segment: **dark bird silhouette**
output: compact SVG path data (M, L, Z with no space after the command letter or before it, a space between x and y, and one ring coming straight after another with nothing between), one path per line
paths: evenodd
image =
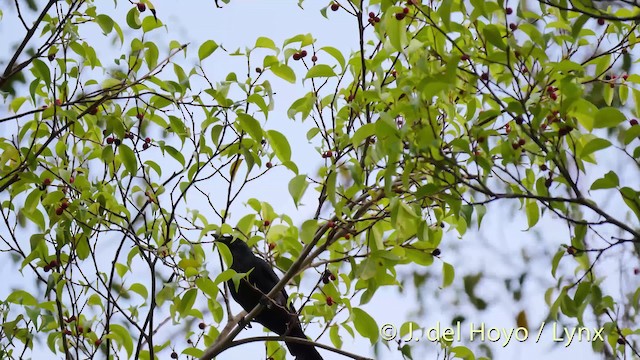
M238 289L232 280L227 281L230 292L233 298L245 311L249 312L261 302L266 306L257 316L254 320L273 332L281 336L295 337L307 340L294 307L288 303L288 295L284 289L275 295L271 301L265 297L280 280L270 265L262 259L256 256L244 241L226 235L218 237L216 241L225 244L230 250L233 260L230 268L239 273L249 273L238 284ZM295 356L297 360L319 360L323 359L314 346L306 344L284 341L291 354Z

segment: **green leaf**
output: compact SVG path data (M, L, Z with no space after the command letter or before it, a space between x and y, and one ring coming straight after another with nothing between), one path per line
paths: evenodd
M333 57L338 63L341 67L341 69L345 69L345 59L342 53L342 52L335 48L333 47L327 46L319 49L319 51L323 51L327 53Z
M277 51L278 51L278 48L272 39L265 37L259 37L256 41L255 48L264 48L271 49Z
M142 24L142 28L145 33L157 28L161 27L163 25L161 21L158 19L152 16L148 16L143 19Z
M141 28L141 22L139 16L139 11L137 10L135 6L128 11L126 18L127 25L131 28L136 30Z
M590 189L590 190L607 189L614 188L619 185L619 179L616 173L612 171L610 171L601 178L594 181Z
M259 122L253 117L245 113L239 113L237 116L241 128L245 131L255 140L259 143L263 138L263 131L261 126Z
M538 205L536 200L531 199L527 201L526 208L526 214L528 222L528 227L531 228L536 225L539 219L540 214Z
M385 17L385 22L387 34L386 33L389 42L395 51L402 52L404 47L407 41L406 21L398 21L393 14L388 14L390 15Z
M626 120L625 116L619 109L612 107L605 107L598 110L595 115L594 120L594 128L609 128L614 127Z
M498 48L502 50L506 50L506 45L503 39L499 29L496 25L488 25L483 29L483 33L486 39L492 44Z
M95 20L98 24L102 30L105 35L109 34L113 29L114 25L114 22L109 16L102 14L96 16Z
M335 72L333 70L329 65L324 64L321 64L314 66L308 71L306 76L305 79L320 77L332 77L336 76Z
M266 134L267 139L272 148L273 148L276 155L281 162L286 162L290 160L291 154L291 148L287 139L283 134L275 130L269 130Z
M38 302L35 297L28 292L21 290L16 290L8 295L5 301L11 303L13 303L28 306L34 306L38 304Z
M307 183L306 175L302 174L294 177L289 183L288 188L293 200L296 207L297 208L302 197L308 186L308 181Z
M137 160L135 154L131 148L124 144L118 145L119 154L124 165L126 169L131 175L135 175L137 172Z
M218 48L218 44L215 41L211 40L206 40L200 47L198 51L199 60L201 61L203 60L209 56Z
M553 258L552 261L551 273L554 278L556 277L556 271L558 267L560 261L563 257L566 251L562 249L561 249L556 252L556 253Z
M189 289L185 294L181 300L179 305L178 307L178 311L181 316L184 317L190 312L195 302L197 295L197 289Z
M270 67L271 70L274 74L282 79L291 83L295 83L296 79L296 76L294 72L288 65L284 64L276 64Z
M135 283L131 285L130 290L140 295L143 299L147 299L148 296L148 292L145 286L139 283Z
M45 64L42 60L38 59L34 59L32 62L34 75L38 78L44 81L47 86L50 85L51 81L51 75L50 70L47 64Z
M356 329L361 335L369 339L372 345L377 343L379 334L378 327L374 319L367 313L359 308L353 308L352 310L353 322Z
M444 262L443 263L442 269L443 273L443 283L442 287L444 288L447 287L452 284L453 281L455 276L455 272L454 268L451 264Z
M375 134L376 127L376 123L369 123L364 125L357 129L352 138L352 143L355 148L359 147L362 142L366 139Z
M131 357L133 350L133 342L130 331L121 325L113 323L109 325L111 334L115 335L114 340L125 348L129 357Z
M611 142L605 139L599 138L595 138L591 140L582 148L582 150L580 153L580 157L585 157L597 151L605 149L611 146Z

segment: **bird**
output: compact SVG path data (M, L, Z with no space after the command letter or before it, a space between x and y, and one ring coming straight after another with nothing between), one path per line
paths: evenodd
M226 245L232 256L232 263L229 267L238 273L248 274L238 282L238 287L232 280L228 280L227 284L232 297L247 313L261 302L266 306L253 320L259 323L271 331L281 336L295 337L308 340L303 330L295 308L288 300L288 293L283 289L274 296L271 301L264 298L280 280L270 265L264 260L256 256L247 244L243 240L228 235L218 236L216 241ZM284 340L286 345L292 355L298 360L324 360L313 345L298 343Z

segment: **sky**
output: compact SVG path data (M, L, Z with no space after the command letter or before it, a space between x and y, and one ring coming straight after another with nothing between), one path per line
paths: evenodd
M183 43L189 42L191 56L196 55L199 44L211 38L230 51L252 45L259 36L271 37L277 45L293 35L311 33L317 40L317 46L333 46L348 54L358 48L358 41L355 23L351 17L343 12L328 12L329 19L322 18L319 10L326 2L309 0L303 2L304 10L299 8L296 1L275 0L271 1L235 0L221 9L216 9L213 0L192 0L188 1L153 1L159 16L169 29L168 37L160 32L153 36L160 44L174 38ZM458 274L472 273L482 271L489 277L511 276L527 266L510 263L509 253L525 250L530 254L542 256L549 245L566 242L567 231L557 219L543 219L539 226L543 232L525 232L527 219L513 215L517 210L515 202L508 206L491 204L481 233L472 230L460 240L453 232L445 235L446 248L442 258L455 266ZM520 343L513 339L507 344L504 333L497 342L475 340L472 347L487 343L491 348L495 359L562 359L579 357L584 360L602 358L592 353L588 341L576 342L564 348L564 341L554 341L553 322L546 322L539 342L535 343L535 337L546 316L543 294L547 287L553 286L554 280L547 270L530 276L540 278L534 285L529 282L520 301L499 298L496 294L507 294L499 283L487 282L477 293L489 301L489 310L467 320L477 325L484 324L486 328L497 328L508 333L515 328L515 315L526 308L531 328L528 341ZM429 282L427 292L433 293L424 300L425 313L415 314L417 295L408 285L402 294L395 289L381 290L377 296L363 308L371 314L380 326L387 324L398 326L404 321L411 320L426 328L448 326L454 313L453 309L467 300L452 291L438 289L439 278ZM293 122L287 118L286 111L289 105L308 89L273 79L276 106L265 125L266 128L287 129L287 136L293 150L292 159L301 166L301 173L315 173L322 162L313 146L307 142L305 134L311 123ZM289 198L286 185L292 176L290 172L281 168L270 172L267 183L250 191L249 195L274 204L277 213L287 213L299 224L313 215L315 193L309 191L304 201L309 205L296 209L292 201L281 201ZM203 64L207 71L215 76L223 77L232 70L242 73L245 69L243 60L223 56L214 56ZM344 337L344 350L373 358L373 347L367 340ZM224 360L243 358L249 353L264 354L260 344L250 344L231 349L217 358ZM442 358L442 354L435 343L417 349L418 358ZM402 359L391 342L388 350L379 342L380 353L377 359L385 360ZM260 325L241 333L240 337L260 335ZM0 34L6 33L11 25L8 20L0 23ZM128 10L126 2L120 1L118 5L123 7L114 13L114 17ZM462 336L469 337L468 323L461 326ZM322 350L326 360L342 358ZM401 274L408 277L413 269L402 268ZM301 64L292 64L300 78ZM327 335L318 341L331 344ZM456 282L460 287L462 277L458 276ZM308 335L313 336L314 331L312 327ZM540 265L549 264L545 259Z

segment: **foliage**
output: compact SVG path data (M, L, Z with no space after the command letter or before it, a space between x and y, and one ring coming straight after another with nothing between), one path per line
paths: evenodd
M362 358L343 349L343 337L364 337L374 344L381 341L375 317L363 308L384 287L412 286L399 278L401 268L415 269L415 285L419 288L422 268L440 274L440 287L461 286L469 302L481 311L487 304L473 291L484 275L456 277L455 266L441 255L448 233L463 237L474 226L479 228L490 203L517 203L531 230L548 217L561 218L569 232L537 273L557 279L545 294L550 319L604 327L605 340L592 342L593 350L614 357L636 349L638 290L613 291L607 271L598 267L605 255L616 251L640 255L640 199L637 178L640 128L633 116L640 117L640 76L630 73L637 39L637 8L548 1L507 5L501 1L334 2L321 9L329 24L336 13L351 15L361 40L348 55L329 44L318 44L311 34L294 35L281 44L262 36L248 49L226 50L214 38L200 44L162 43L148 39L166 28L150 0L135 4L120 18L106 14L99 1L49 1L30 10L16 8L1 15L17 17L25 34L7 60L0 82L8 112L2 118L0 176L5 260L11 255L23 276L36 281L37 291L16 288L1 303L0 352L7 359L46 352L72 357L123 357L149 359L171 352L209 359L230 347L243 326L229 308L224 281L242 275L219 270L212 233L231 233L250 242L284 273L280 288L287 286L301 312L302 320L321 326L317 342L353 358ZM304 85L306 94L287 102L289 121L309 124L307 138L323 165L315 175L294 158L286 121L266 124L274 108L274 79ZM258 183L268 186L273 173L287 177L286 187L296 207L316 197L314 217L302 219L278 213L276 205L244 195ZM231 57L247 62L246 74L210 75L210 59ZM474 358L471 349L442 340L446 357ZM178 347L163 330L183 324L180 339L189 339L189 347ZM286 355L279 342L267 342L267 356L280 360ZM115 46L104 46L88 34L97 27ZM632 176L619 173L614 160L624 161ZM197 56L198 64L188 67L182 57ZM412 346L399 344L400 352L410 358ZM518 315L518 326L528 327L525 312Z

